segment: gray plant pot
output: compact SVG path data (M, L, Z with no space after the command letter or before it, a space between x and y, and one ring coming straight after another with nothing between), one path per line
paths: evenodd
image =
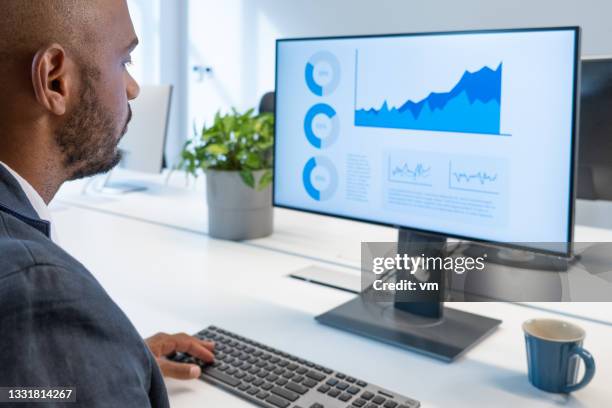
M270 235L273 230L273 214L271 185L260 191L250 187L245 184L237 171L206 170L206 186L207 194L209 235L215 238L231 240L243 240L259 238ZM264 171L257 171L254 178L258 181Z

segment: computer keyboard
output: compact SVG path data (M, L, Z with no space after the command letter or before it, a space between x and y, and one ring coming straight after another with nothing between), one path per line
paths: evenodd
M358 379L291 355L249 339L214 326L210 326L196 334L197 338L215 341L215 363L207 364L184 353L178 353L170 358L176 361L199 364L203 369L201 379L224 389L261 407L273 408L416 408L420 406L419 402Z

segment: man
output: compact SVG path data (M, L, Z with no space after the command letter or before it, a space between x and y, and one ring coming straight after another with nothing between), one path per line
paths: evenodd
M137 41L125 0L2 0L0 18L0 218L0 387L76 386L77 407L167 407L168 399L161 374L181 379L196 378L201 374L199 366L172 362L165 357L176 351L187 352L207 362L213 361L213 345L184 334L173 335L159 334L144 342L124 314L85 268L53 242L54 232L49 220L47 205L65 181L109 171L121 160L117 147L131 117L128 101L138 95L139 87L125 69Z

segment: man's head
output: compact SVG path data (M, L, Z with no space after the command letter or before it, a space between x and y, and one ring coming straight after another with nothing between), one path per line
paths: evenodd
M117 146L131 116L128 101L136 97L139 91L137 84L125 69L130 62L130 53L138 43L125 0L2 0L2 12L0 16L0 87L3 91L0 100L0 136L0 147L5 150L30 154L58 179L55 183L108 171L118 163L120 156ZM30 144L31 150L23 149Z

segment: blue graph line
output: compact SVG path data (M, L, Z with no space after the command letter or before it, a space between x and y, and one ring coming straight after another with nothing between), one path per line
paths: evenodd
M421 178L428 178L431 168L429 167L425 168L423 164L419 163L413 170L406 163L402 166L397 166L391 170L391 175L394 176L407 177L415 180L420 177Z
M470 174L466 173L460 173L454 172L452 173L458 183L459 183L463 180L469 184L472 180L478 180L482 186L483 185L488 182L493 182L497 180L498 175L496 174L492 176L483 171L478 172Z
M428 96L417 102L408 100L399 107L390 106L385 99L380 108L362 109L355 109L355 126L442 131L489 134L500 135L501 99L502 63L494 70L486 66L475 72L465 71L458 83L449 91L441 93L431 92Z

